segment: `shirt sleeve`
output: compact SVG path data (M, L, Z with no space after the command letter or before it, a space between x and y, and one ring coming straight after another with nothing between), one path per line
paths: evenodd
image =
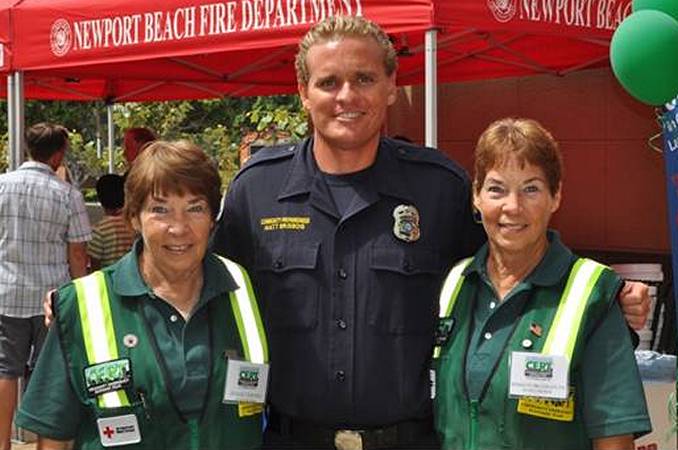
M16 416L16 425L33 432L40 436L56 440L70 440L76 436L80 423L83 419L85 410L73 390L70 381L56 326L51 326L26 391L19 406Z
M644 392L628 331L617 301L613 301L609 310L588 341L582 361L581 370L581 394L574 397L583 401L583 416L588 436L592 439L627 434L643 435L651 430L651 424L647 409Z
M91 239L91 230L89 218L86 209L83 196L78 190L73 188L70 191L71 213L69 219L68 230L66 234L66 241L75 243L87 241Z

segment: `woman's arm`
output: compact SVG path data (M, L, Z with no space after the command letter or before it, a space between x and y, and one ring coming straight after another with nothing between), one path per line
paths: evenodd
M37 450L71 450L73 447L73 440L66 441L62 441L54 440L47 438L39 436L37 446Z
M634 439L632 434L627 434L621 435L599 438L594 438L592 441L594 450L634 450Z

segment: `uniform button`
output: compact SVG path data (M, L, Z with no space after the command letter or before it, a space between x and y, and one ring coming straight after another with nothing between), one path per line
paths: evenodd
M347 328L347 323L342 319L338 319L336 322L338 327L343 330Z
M173 322L173 323L178 321L178 316L174 314L172 314L169 318L170 321Z
M405 272L411 272L412 268L410 262L406 260L407 261L403 261L402 267Z
M347 279L348 275L346 271L342 268L340 268L337 273L338 273L338 277L343 280Z
M494 309L496 307L496 303L495 302L491 302L489 305L490 310L491 309Z
M490 340L492 337L492 333L488 332L487 331L484 335L484 339L486 340Z
M336 370L335 376L338 381L344 381L345 377L345 372L342 370L338 370L337 372Z
M277 269L281 269L283 267L283 263L281 259L277 259L274 263L274 268Z

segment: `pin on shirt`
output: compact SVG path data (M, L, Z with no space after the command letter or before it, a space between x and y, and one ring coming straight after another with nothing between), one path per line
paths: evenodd
M420 227L419 222L420 218L419 213L415 206L402 204L395 207L393 214L394 221L393 232L395 237L405 242L416 242L420 237Z

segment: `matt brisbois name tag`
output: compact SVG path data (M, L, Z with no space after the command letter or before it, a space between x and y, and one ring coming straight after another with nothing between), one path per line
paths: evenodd
M141 442L141 437L137 417L133 414L129 414L112 417L102 418L97 419L97 427L99 432L101 443L103 447L112 447L138 443Z
M266 398L269 365L253 363L229 358L226 363L227 369L223 400L224 403L238 403L242 402L257 403L264 403Z
M562 355L545 355L537 353L523 352L512 352L510 364L510 377L509 398L522 397L526 396L544 398L563 400L568 398L569 364L567 358Z

